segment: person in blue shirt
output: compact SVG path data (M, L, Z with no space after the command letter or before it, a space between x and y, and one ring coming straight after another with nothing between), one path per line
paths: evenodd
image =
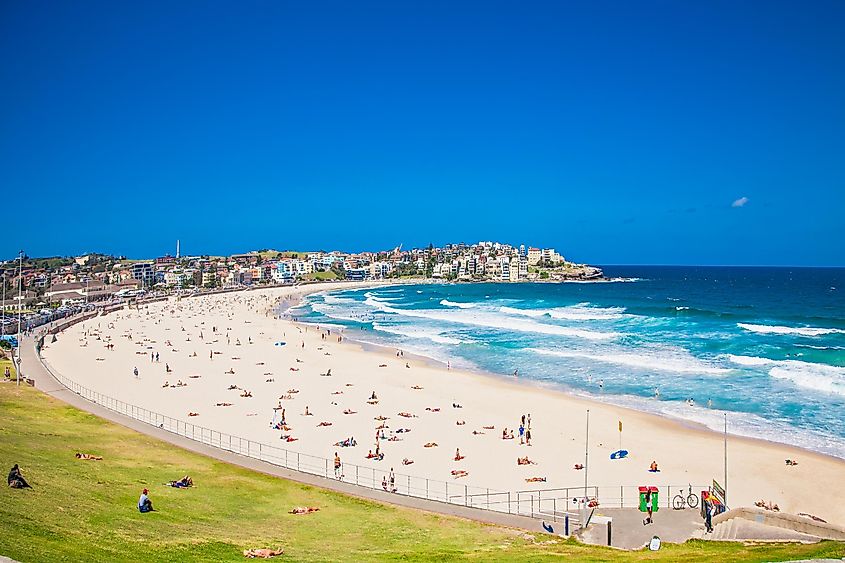
M142 513L153 511L152 503L148 496L148 489L144 488L139 498L138 503L138 510Z

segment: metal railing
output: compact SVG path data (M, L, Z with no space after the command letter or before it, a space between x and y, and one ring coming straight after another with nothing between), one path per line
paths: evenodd
M336 474L333 460L296 451L237 436L198 425L119 400L83 386L57 372L41 355L41 342L36 343L36 354L43 367L60 383L83 398L116 412L194 441L291 470L351 484L373 490L384 490L395 494L479 509L544 519L556 522L564 522L567 535L577 531L589 508L630 508L639 506L638 486L596 486L504 491L453 482L395 473L392 485L386 480L389 472L384 469L344 463ZM670 507L673 495L688 489L689 485L660 486L660 506ZM55 334L74 324L93 318L101 313L87 312L67 320L50 329L47 334ZM105 314L124 307L120 305L101 311ZM693 487L693 492L707 489Z

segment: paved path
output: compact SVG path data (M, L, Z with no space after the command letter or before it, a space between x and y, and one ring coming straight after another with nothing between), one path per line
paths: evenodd
M701 530L703 535L704 523L697 510L689 509L680 510L660 509L653 516L653 524L643 525L645 515L634 508L610 508L597 510L594 516L606 516L612 518L612 546L624 549L637 549L643 547L656 535L664 542L682 543L696 535L697 530ZM586 543L606 545L607 526L603 524L590 525L588 530L578 534Z
M540 521L527 517L490 511L369 489L346 483L288 469L203 444L120 414L83 398L65 387L46 370L37 357L33 338L25 338L21 345L23 367L22 374L35 381L36 388L72 406L123 426L191 451L219 460L274 476L387 504L396 505L503 526L518 528L534 532L543 532Z

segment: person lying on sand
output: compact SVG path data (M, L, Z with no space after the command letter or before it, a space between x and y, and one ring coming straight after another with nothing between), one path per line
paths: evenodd
M167 381L166 380L162 386L162 388L166 388L169 387L169 382Z
M576 470L580 470L584 469L584 465L582 464L576 464L572 467Z
M288 513L298 515L305 514L309 514L320 510L316 507L296 507Z
M346 415L357 414L357 411L355 411L351 409L345 409L342 413Z
M269 378L265 380L265 382L270 383L270 382L274 382L274 378Z
M187 377L192 378L199 378L202 376L200 375L190 375Z
M234 370L230 368L230 369L223 373L226 374L231 374L229 375L235 374L235 372Z
M473 430L472 434L475 435L484 435L485 433L483 431Z
M415 385L411 387L411 389L416 390L421 390L424 388L418 385Z
M784 463L788 466L797 466L798 464L798 462L794 460L790 459L786 459Z
M424 410L431 412L440 412L441 409L439 408L434 408L428 407Z
M289 367L289 371L293 372L297 372L301 370L298 368L291 367L290 369Z
M333 423L331 422L326 421L322 421L316 426L321 427L325 427L332 426Z
M378 404L379 401L377 400L366 400L367 404L374 405Z
M243 393L240 394L241 397L243 397L247 398L252 397L252 393L250 391L244 390Z
M456 453L454 459L456 461L460 461L464 459L465 457L460 454L459 448L456 448Z
M223 402L219 402L221 403L216 403L216 406L221 407L225 407L232 406L232 404L231 403Z
M332 395L338 395L343 394L343 391L336 391L332 392Z
M456 425L461 426L461 425L465 425L467 423L463 420L458 420L460 421L456 421Z
M411 432L411 429L407 428L400 428L395 431L397 433L406 433Z
M85 453L76 453L75 456L77 459L88 460L102 460L103 458L104 457Z
M289 435L283 435L279 438L287 442L293 442L298 440L299 439Z
M378 368L384 368L388 367L387 364L379 364Z
M465 477L469 475L470 474L466 471L462 470L452 470L451 473L452 476L457 479L458 478Z
M236 385L231 385L226 389L229 390L236 390L240 388Z
M199 416L199 413L195 412L190 412L189 411L188 416L191 417Z
M531 461L528 456L526 456L517 459L517 464L519 465L523 465L536 464L536 462Z
M290 389L288 389L287 392L289 394L294 394L299 393L299 390L294 388Z
M546 478L544 477L533 477L529 478L526 478L525 481L530 483L533 482L546 482Z
M255 548L251 549L247 549L243 551L244 558L262 558L266 559L280 555L281 555L285 552L281 548L277 549L260 548L256 549Z
M433 442L429 442L423 445L426 448L437 447L438 445L437 443Z
M408 458L404 458L402 461L402 464L405 465L410 465L414 463L414 461Z
M401 412L397 414L402 417L409 418L415 417L417 416L407 412Z

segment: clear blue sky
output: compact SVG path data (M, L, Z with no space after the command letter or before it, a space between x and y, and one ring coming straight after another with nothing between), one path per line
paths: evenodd
M0 257L13 257L21 247L34 256L96 251L146 257L174 251L178 237L186 254L227 253L262 248L368 250L461 241L496 240L554 247L573 259L596 263L845 265L845 2L495 2L474 2L10 2L0 5L0 174L5 218Z

